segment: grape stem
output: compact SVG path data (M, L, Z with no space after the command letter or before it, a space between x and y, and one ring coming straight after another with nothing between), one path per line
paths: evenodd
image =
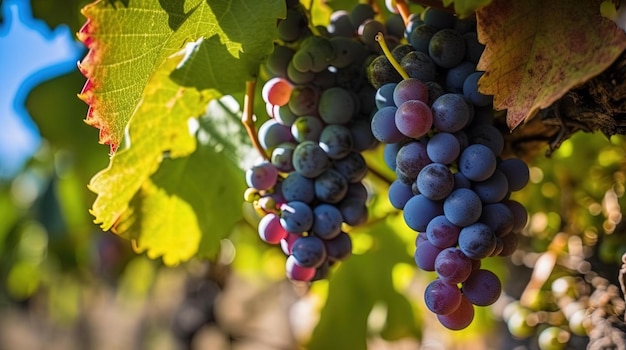
M405 26L409 26L411 12L407 4L404 0L396 0L396 7L400 14L404 22Z
M410 78L406 72L402 67L398 61L394 58L389 49L387 45L382 32L378 32L375 38L379 44L385 55L397 72L401 75L403 79L408 79Z
M254 99L256 84L256 80L247 80L246 83L246 88L244 98L242 118L241 120L251 141L253 145L265 160L269 160L269 158L263 147L260 144L256 130L253 114L254 112Z

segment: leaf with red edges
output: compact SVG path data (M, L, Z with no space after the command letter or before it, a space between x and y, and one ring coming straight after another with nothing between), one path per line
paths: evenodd
M507 124L512 129L536 114L539 109L547 108L572 88L588 80L605 70L626 47L626 34L612 22L599 14L599 1L559 0L497 0L477 12L479 40L487 46L476 68L485 72L479 83L480 92L494 96L494 109L508 109Z

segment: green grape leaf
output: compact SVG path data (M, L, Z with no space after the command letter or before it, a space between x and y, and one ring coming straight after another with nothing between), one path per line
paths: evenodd
M599 10L600 1L555 0L551 1L527 0L511 1L497 0L477 12L479 41L487 45L476 69L486 71L479 82L480 92L494 96L494 108L499 109L508 109L507 122L509 128L513 129L536 114L539 109L547 108L572 88L585 82L605 70L626 47L626 34L611 21L601 16Z
M341 264L330 276L327 302L321 312L319 322L314 331L307 349L365 349L368 335L368 318L375 305L383 305L387 310L386 323L404 324L393 331L384 328L382 334L391 339L398 339L404 337L420 338L419 323L410 306L401 311L398 307L404 307L410 304L406 297L394 289L391 275L395 265L399 263L414 264L413 260L408 254L404 241L394 234L396 229L385 219L372 226L362 227L352 234L356 241L356 235L370 235L374 242L371 249L365 254L352 256Z
M125 148L121 149L112 157L108 167L97 174L90 181L89 188L98 195L91 209L97 223L105 230L110 229L127 208L128 203L145 181L157 170L165 152L172 157L187 156L196 149L196 141L189 129L189 120L201 114L204 106L214 94L202 93L194 89L182 88L169 79L169 74L180 61L180 56L167 59L155 72L146 88L146 97L138 108L128 126L128 138Z
M159 166L164 156L172 158L188 156L196 149L196 139L189 127L198 123L195 118L204 113L207 102L224 94L244 90L246 80L251 79L258 69L259 63L273 47L272 43L276 30L276 18L284 14L284 2L276 0L260 4L241 1L227 1L216 4L200 1L186 2L184 6L172 3L163 9L156 1L133 2L109 4L97 2L85 8L89 21L82 33L91 50L81 65L89 79L82 97L91 102L88 119L96 116L116 128L103 127L99 131L119 139L124 135L124 145L111 159L109 166L92 178L89 188L98 194L91 211L104 230L111 229L128 208L129 202ZM140 92L134 95L128 86L141 85ZM159 37L153 42L147 42L145 37ZM144 35L132 34L138 32L148 33ZM158 26L165 22L165 29ZM84 69L88 64L92 70Z
M226 157L225 152L217 152L214 147L203 145L188 157L175 159L165 159L155 174L144 183L131 202L130 207L116 225L117 233L132 240L134 249L139 253L144 252L152 259L162 257L164 263L171 266L187 260L194 256L212 259L218 251L220 239L230 234L236 222L241 219L242 192L245 188L242 172Z
M278 0L251 2L243 0L219 1L204 1L200 0L167 2L152 0L104 1L100 0L84 7L82 12L88 19L78 35L79 39L88 46L89 52L79 65L81 71L88 79L79 97L90 105L86 122L100 129L100 142L111 145L113 152L121 144L127 124L147 94L146 88L154 71L159 68L166 58L179 51L188 43L196 43L191 45L200 56L191 54L172 77L180 85L215 89L223 95L243 90L244 81L250 79L257 73L259 63L273 48L273 40L276 36L276 19L285 15L285 3ZM210 54L210 60L197 69L196 57L204 59Z
M443 0L442 2L445 7L447 7L454 3L454 8L455 12L459 17L464 18L469 16L479 9L491 3L493 0Z

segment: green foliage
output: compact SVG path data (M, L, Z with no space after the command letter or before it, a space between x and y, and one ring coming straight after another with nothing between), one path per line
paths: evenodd
M395 266L400 263L413 264L412 258L407 252L406 241L400 239L390 221L385 220L369 226L365 229L355 230L352 234L356 241L365 238L359 235L367 235L371 242L370 248L363 255L354 255L340 265L330 278L327 302L321 312L320 319L308 347L310 349L349 348L360 349L366 348L366 341L370 336L377 335L390 340L395 340L405 337L420 338L419 322L406 296L394 289L392 278ZM382 315L383 327L373 334L368 328L368 319L375 306L385 311ZM337 328L337 323L344 326Z

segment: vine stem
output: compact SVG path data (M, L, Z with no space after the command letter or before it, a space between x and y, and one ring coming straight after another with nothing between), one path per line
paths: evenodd
M397 72L401 75L403 79L409 79L410 77L402 67L398 61L394 58L389 49L387 45L382 32L378 32L375 39L379 44L385 55Z
M260 144L254 121L254 99L256 84L256 79L246 81L246 88L244 98L242 118L241 121L244 126L253 145L265 160L269 160L269 158L263 147Z

